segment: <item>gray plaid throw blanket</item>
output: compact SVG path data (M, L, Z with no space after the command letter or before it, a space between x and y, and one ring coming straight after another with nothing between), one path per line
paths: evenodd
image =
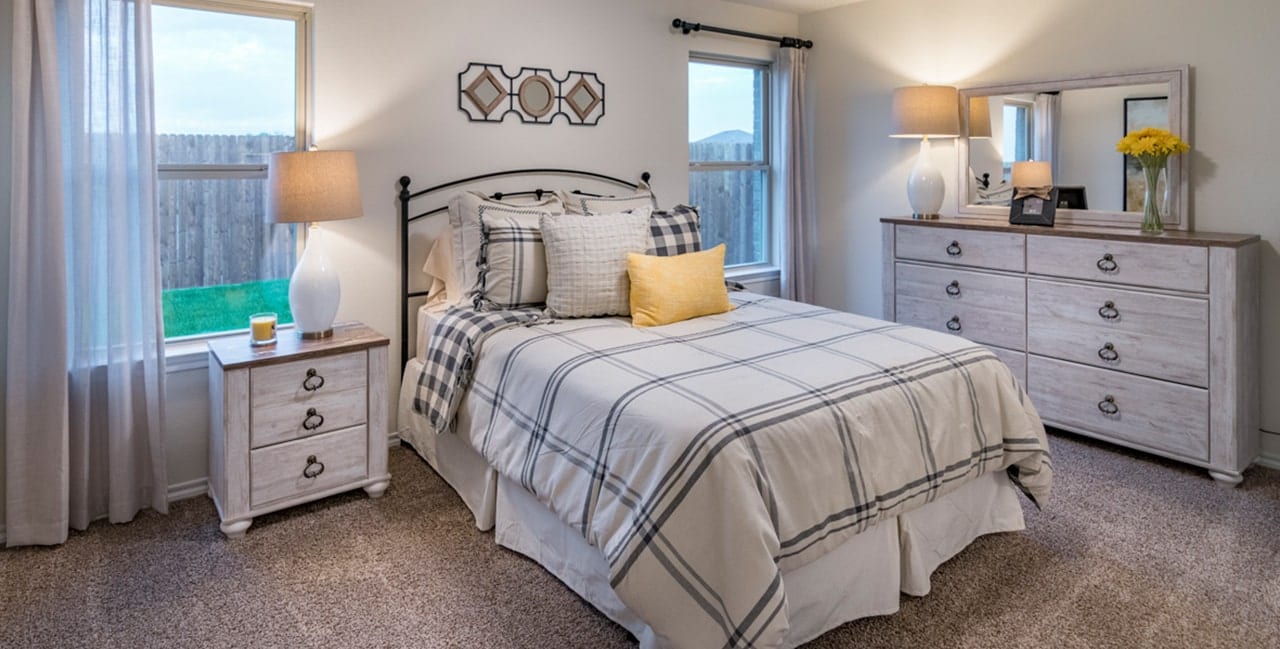
M415 412L424 416L438 434L451 430L457 406L471 378L477 351L485 338L496 332L509 327L534 324L544 320L540 309L523 309L500 311L478 311L468 306L456 306L449 309L432 331L423 368L419 375L412 406Z
M656 632L660 645L684 647L777 647L789 626L783 573L814 560L866 528L932 501L985 472L1005 471L1039 504L1049 495L1052 473L1043 425L1012 373L989 350L957 337L749 293L733 293L734 311L660 327L636 329L624 318L565 320L539 327L511 327L488 337L477 359L465 406L473 424L458 432L503 475L528 490L603 553L618 597Z

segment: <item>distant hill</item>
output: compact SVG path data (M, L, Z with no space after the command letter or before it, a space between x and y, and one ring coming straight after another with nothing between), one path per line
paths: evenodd
M739 144L744 143L749 144L754 142L754 138L753 134L740 130L735 129L720 132L697 141L692 144L715 143Z

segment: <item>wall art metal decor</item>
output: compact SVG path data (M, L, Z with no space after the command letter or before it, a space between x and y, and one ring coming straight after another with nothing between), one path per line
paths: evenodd
M571 125L595 126L605 114L605 85L594 72L569 71L562 79L546 68L523 67L514 75L508 74L502 65L472 62L458 75L459 93L459 108L473 122L503 122L508 114L515 113L523 123L550 124L560 115Z

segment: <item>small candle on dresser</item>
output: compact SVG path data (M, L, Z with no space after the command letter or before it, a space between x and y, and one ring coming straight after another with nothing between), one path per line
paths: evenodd
M276 343L277 339L277 313L258 313L250 316L251 344L255 346L270 345Z

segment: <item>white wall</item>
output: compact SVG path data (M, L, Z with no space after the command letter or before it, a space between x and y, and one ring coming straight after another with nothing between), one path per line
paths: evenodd
M324 149L348 148L357 151L365 213L363 219L326 223L342 283L342 304L338 319L360 319L393 339L387 381L396 396L399 384L399 268L397 178L409 174L416 188L479 173L528 166L565 166L634 179L643 169L654 173L653 187L664 204L687 200L687 61L691 50L770 59L775 48L766 43L701 34L690 37L671 32L670 22L675 17L757 31L795 34L799 28L797 16L713 0L540 0L534 1L484 0L421 2L410 0L316 0L315 5L315 141ZM597 72L606 87L606 114L597 127L521 125L513 116L502 124L469 123L457 107L457 74L473 61L504 64L513 73L522 65ZM198 366L169 374L169 482L180 489L205 476L208 405L206 371Z
M1068 90L1061 93L1060 143L1059 168L1054 169L1054 185L1085 185L1090 208L1120 211L1123 205L1123 156L1113 146L1124 132L1124 100L1128 98L1168 95L1168 84Z
M801 33L816 42L809 79L814 99L820 221L818 300L825 305L880 316L882 307L880 217L909 214L904 185L917 144L888 138L891 90L895 87L923 82L971 86L1185 64L1192 65L1192 222L1201 230L1260 233L1264 236L1262 354L1263 429L1280 432L1280 309L1280 258L1276 251L1280 230L1272 187L1280 122L1273 117L1280 94L1273 67L1280 51L1280 2L1261 0L1206 2L1199 0L1045 0L1019 5L1017 20L991 20L1009 14L1005 0L872 0L801 17ZM933 149L949 185L947 212L955 214L955 148L939 140ZM1280 435L1264 435L1264 450L1280 458Z

